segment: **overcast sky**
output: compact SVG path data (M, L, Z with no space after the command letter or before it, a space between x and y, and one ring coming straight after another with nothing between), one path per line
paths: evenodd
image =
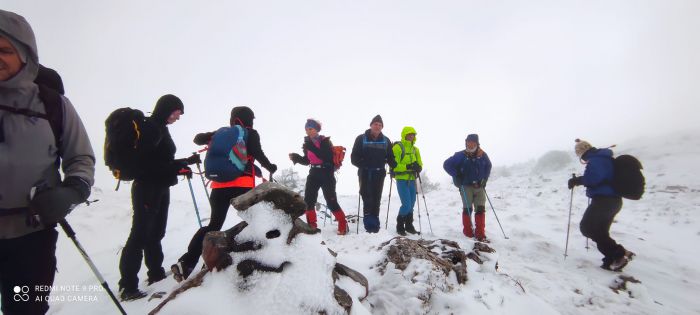
M227 124L231 107L246 104L256 112L255 128L260 132L265 153L282 168L291 166L286 153L300 150L305 119L310 116L323 121L322 133L331 136L334 143L351 148L355 136L364 131L375 114L383 115L386 135L397 140L404 125L418 129L418 141L428 172L442 177L442 161L463 146L467 133L479 133L483 147L497 167L539 157L550 149L572 149L574 138L580 137L600 146L677 130L697 130L700 98L700 1L244 1L66 1L2 0L2 8L25 16L37 34L40 62L61 72L68 95L85 121L98 157L100 179L110 179L102 163L105 117L117 107L132 106L149 112L159 96L172 92L185 102L185 116L170 128L182 157L195 148L191 141L196 132L209 131ZM344 191L356 189L355 167L345 165L341 173Z

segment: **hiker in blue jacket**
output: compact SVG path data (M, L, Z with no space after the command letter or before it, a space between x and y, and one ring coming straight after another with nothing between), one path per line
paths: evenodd
M586 186L586 194L591 200L590 204L586 210L580 223L580 229L583 235L593 240L596 244L598 249L604 256L601 268L616 271L622 270L635 254L627 250L610 237L609 230L615 217L622 207L622 198L615 191L611 185L614 173L613 162L613 152L609 149L598 149L591 146L588 142L576 139L575 153L586 165L583 176L573 177L568 181L568 188L572 190L574 186L582 185Z
M471 238L476 234L477 240L482 241L486 240L485 233L485 187L491 172L492 165L488 155L480 148L479 138L477 134L469 134L465 140L465 150L458 151L444 162L443 167L448 174L452 176L454 185L459 188L463 206L462 219L464 235ZM476 231L472 231L471 214L475 207L475 215Z

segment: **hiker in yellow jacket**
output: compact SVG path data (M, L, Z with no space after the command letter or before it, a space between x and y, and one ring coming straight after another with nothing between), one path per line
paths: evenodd
M401 141L394 144L392 149L397 165L392 171L392 175L396 180L397 189L402 203L397 218L397 233L404 236L408 233L414 234L418 233L413 225L413 208L416 201L416 177L422 170L422 162L419 149L415 145L417 131L412 127L407 126L403 128L401 135Z

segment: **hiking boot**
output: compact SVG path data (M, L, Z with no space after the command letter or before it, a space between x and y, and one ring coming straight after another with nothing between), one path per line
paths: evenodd
M141 291L137 288L132 290L128 290L123 288L119 291L121 301L124 302L131 301L143 298L147 296L147 293Z
M149 277L147 280L147 285L149 286L162 280L166 278L166 275L164 274L153 277Z
M179 283L187 279L193 270L193 268L186 266L184 262L180 261L179 261L171 266L171 270L173 274L173 278Z
M396 229L398 234L402 236L406 236L407 235L405 229L405 218L407 217L403 216L399 215L398 217L397 215L397 224Z
M411 214L406 216L405 219L405 231L412 234L420 234L420 232L416 231L416 230L412 223L413 223L413 215L411 212Z
M623 268L632 260L635 255L633 252L626 250L623 256L611 262L609 266L608 265L609 270L616 271L622 271Z

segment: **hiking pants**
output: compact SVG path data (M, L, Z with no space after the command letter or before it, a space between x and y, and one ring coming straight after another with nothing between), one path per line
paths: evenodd
M477 214L480 213L485 213L485 204L486 202L485 191L483 187L475 188L470 185L460 186L460 193L463 206L463 213L466 214L471 215L472 210L475 209Z
M58 232L52 227L20 237L11 239L0 239L0 294L2 298L1 312L5 315L26 315L45 314L48 310L48 298L50 294L50 288L53 284L56 267L56 258L55 254ZM38 286L42 290L36 290Z
M608 265L613 261L623 256L625 252L624 247L620 245L609 236L609 231L614 218L620 210L622 206L622 201L621 197L609 197L599 196L597 197L592 197L591 203L586 210L580 223L580 229L583 235L593 240L596 244L599 251L604 255L603 264Z
M399 216L403 216L412 215L414 206L416 201L416 185L415 180L404 180L396 179L397 190L401 201L401 205L399 211Z
M123 249L119 265L121 276L119 286L128 290L134 290L138 288L138 273L141 267L141 261L143 257L148 271L148 279L164 278L165 274L162 264L164 258L161 245L161 241L165 235L170 197L168 186L146 182L136 181L132 184L132 198L133 214L131 231Z
M183 263L185 268L194 268L196 265L202 253L203 245L203 241L206 234L211 231L220 231L224 223L233 198L237 197L251 190L253 188L245 187L229 187L225 188L218 188L212 189L209 201L211 208L211 217L208 225L201 228L195 233L190 241L187 252L178 260Z
M362 169L359 178L360 192L363 202L363 222L365 229L369 232L378 232L380 228L380 222L379 218L381 198L382 194L384 181L386 176L386 171L382 168L380 169Z
M312 166L307 177L305 188L305 195L304 200L307 206L307 210L315 208L318 196L318 190L321 189L329 209L333 212L341 209L340 205L338 204L336 192L336 181L333 169L331 168L313 168Z

